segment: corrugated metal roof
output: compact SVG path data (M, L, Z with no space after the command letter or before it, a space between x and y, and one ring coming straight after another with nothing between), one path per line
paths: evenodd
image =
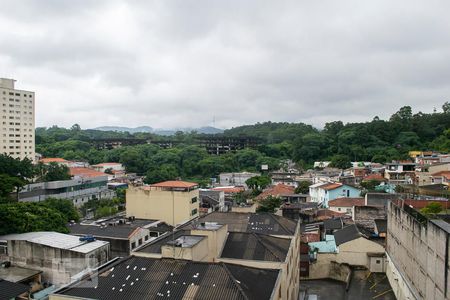
M230 232L227 238L221 257L226 258L271 261L284 262L290 247L291 239L278 238L260 234L252 233L244 233Z
M266 270L220 263L207 263L168 259L155 259L132 256L111 267L104 269L99 272L98 280L84 280L59 292L61 294L79 297L103 300L122 299L132 300L168 298L177 299L269 299L279 274L279 270Z
M93 250L108 244L109 243L104 241L84 242L79 240L79 237L61 233L55 232L28 232L30 233L14 234L6 235L0 237L0 240L22 240L55 248L69 250L82 253L87 253Z
M19 283L15 283L0 279L0 299L14 299L18 296L30 290L31 288L27 285Z
M352 224L334 232L334 236L337 247L338 246L345 243L356 239L363 236L362 235L356 225Z
M251 232L276 235L290 235L288 236L294 235L297 223L287 218L268 213L245 213L225 212L227 213L219 212L213 212L199 218L197 222L216 222L220 224L228 224L228 231L233 232ZM192 222L182 227L184 229L192 229Z

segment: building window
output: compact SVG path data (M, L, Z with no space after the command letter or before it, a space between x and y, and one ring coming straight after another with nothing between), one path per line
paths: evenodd
M158 232L150 232L150 236L153 237L158 237L159 236Z
M197 211L198 213L197 209L193 209L191 212L191 216L197 215Z
M380 264L381 262L381 260L376 260L376 264Z
M137 248L136 247L136 242L133 242L131 245L131 249Z
M147 234L145 237L145 241L148 241L149 237Z
M142 245L143 241L142 238L138 240L138 244L139 246Z
M191 200L191 204L198 202L197 201L197 197L193 197Z

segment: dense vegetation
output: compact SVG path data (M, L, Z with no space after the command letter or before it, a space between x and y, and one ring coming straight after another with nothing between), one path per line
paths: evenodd
M197 133L186 133L178 132L175 136L167 137L156 136L149 133L107 132L95 130L81 130L77 124L68 129L56 127L36 129L36 151L48 157L56 156L74 160L86 160L93 164L106 161L123 163L129 172L145 175L148 183L180 177L187 179L207 179L221 172L246 170L251 171L258 170L261 164L267 164L274 170L282 159L292 159L305 167L311 167L313 161L324 160L331 160L336 167L343 168L348 167L348 160L361 161L385 162L394 159L405 159L409 150L433 150L450 152L450 103L445 103L442 108L442 112L435 112L428 114L420 112L413 114L412 108L408 106L403 107L386 121L375 116L371 122L345 124L341 121L326 122L323 131L302 123L280 123L266 122L232 128L223 133L227 136L248 136L258 138L263 142L257 149L246 149L220 156L209 156L205 150L193 144ZM171 139L180 143L175 148L163 149L155 145L144 145L130 146L109 150L96 150L90 142L94 138L122 138Z
M318 130L304 124L276 123L268 122L251 126L243 126L227 130L223 134L236 135L244 134L261 138L267 143L262 150L267 155L278 157L283 156L292 157L295 161L309 164L314 161L321 160L330 160L336 155L345 155L355 161L363 161L385 162L393 159L406 158L408 150L436 150L446 152L450 152L450 103L445 103L442 108L442 112L427 114L420 112L413 114L411 107L407 106L403 107L386 121L375 116L371 122L343 124L340 120L326 123L323 130Z
M67 166L64 166L53 163L46 165L40 163L35 165L33 165L31 161L27 159L22 160L13 158L7 155L2 154L0 157L0 203L10 202L17 199L17 194L21 187L30 182L53 181L70 179L69 170ZM13 191L15 194L14 198L12 195Z
M70 220L78 221L79 217L78 213L70 200L58 199L49 199L38 203L14 202L0 204L0 235L15 233L21 233L33 231L56 231L66 233L68 232L66 225Z

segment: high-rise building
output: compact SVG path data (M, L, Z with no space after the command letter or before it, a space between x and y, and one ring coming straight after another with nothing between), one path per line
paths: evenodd
M35 94L34 92L15 89L15 79L10 79L0 78L0 153L8 154L13 157L22 159L27 158L34 160L35 158L35 118L34 114L35 100Z

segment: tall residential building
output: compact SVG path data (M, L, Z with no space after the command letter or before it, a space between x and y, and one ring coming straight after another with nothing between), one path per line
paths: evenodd
M0 78L0 153L8 154L13 157L22 159L27 158L35 160L35 119L34 115L35 99L35 92L20 90L15 89L15 80L11 79Z

